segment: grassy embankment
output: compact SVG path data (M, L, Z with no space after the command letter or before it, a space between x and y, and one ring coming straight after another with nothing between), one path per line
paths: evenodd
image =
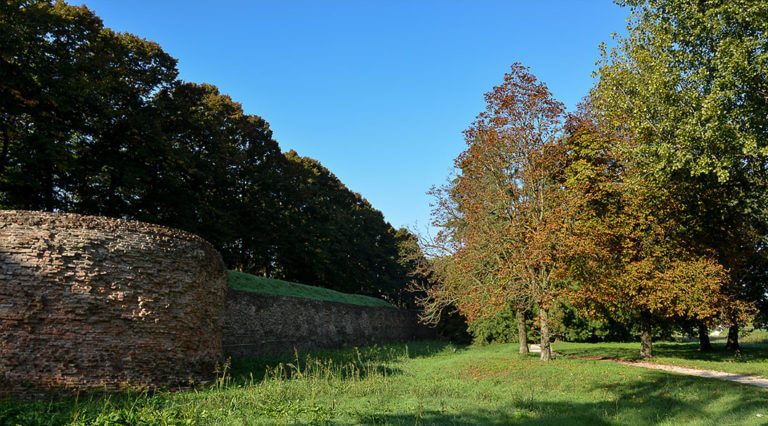
M596 361L558 358L547 364L540 362L535 354L525 357L517 356L515 344L470 348L454 347L444 342L420 342L411 344L320 352L298 357L240 359L233 362L230 375L209 388L185 392L126 395L48 403L0 403L0 424L261 424L330 423L353 424L492 424L496 423L551 424L762 424L768 415L768 390L727 382L690 377Z
M392 307L394 306L383 300L372 297L345 293L323 288L285 281L261 277L235 271L228 271L229 283L229 287L235 290L311 299L367 306L374 306Z
M741 339L741 351L737 354L732 350L725 350L725 338L712 338L713 351L698 352L698 341L676 343L670 342L657 342L653 343L654 357L647 361L663 364L674 365L742 374L768 377L768 342L766 333L758 331ZM634 361L639 360L640 343L604 343L592 344L563 342L553 344L553 350L564 355L569 355L610 358Z

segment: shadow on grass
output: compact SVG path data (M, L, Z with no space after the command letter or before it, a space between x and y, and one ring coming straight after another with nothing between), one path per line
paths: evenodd
M766 411L767 393L735 384L721 384L696 378L673 376L657 373L630 383L595 385L590 391L602 390L612 394L603 401L591 402L547 401L547 390L542 390L537 396L525 398L511 398L511 402L487 409L481 408L454 413L428 409L418 410L412 414L360 414L356 419L359 423L372 424L456 424L460 425L487 424L560 425L670 424L689 422L704 422L708 424L735 424L760 422L755 412L767 415ZM674 389L687 389L691 392L674 392Z
M715 343L711 351L698 351L698 343L675 343L659 342L653 344L655 358L674 358L682 360L695 360L719 362L728 362L747 363L765 360L768 356L768 345L757 343L748 343L742 344L738 356L735 351L726 349L724 344ZM614 358L633 361L641 360L639 355L640 343L630 345L618 346L595 344L591 346L583 346L557 349L558 352L564 355L570 355L603 358Z
M726 361L733 362L750 362L761 361L768 357L768 348L763 344L754 344L746 343L742 344L738 357L735 351L726 349L724 344L714 344L712 350L708 351L698 351L698 344L681 344L659 343L655 345L656 356L675 358L700 360L722 362Z
M335 376L343 378L354 376L361 377L371 374L394 375L402 371L389 365L404 358L424 358L447 352L459 352L467 349L463 346L457 346L445 341L430 341L432 340L352 348L313 351L304 353L265 355L257 357L237 358L231 360L231 377L238 383L256 381L281 373L275 369L282 368L288 372L284 377L288 378L296 375L295 373L310 370L315 374L331 373Z
M585 345L577 347L571 347L565 348L555 347L554 350L560 354L570 356L577 356L601 358L614 358L628 360L633 360L639 358L639 344L637 344L637 348L633 347L625 347L605 346L597 344L592 344L589 346Z

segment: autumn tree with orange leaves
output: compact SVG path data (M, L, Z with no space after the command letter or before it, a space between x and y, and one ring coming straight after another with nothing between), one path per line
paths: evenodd
M428 310L451 303L470 321L493 315L511 305L518 315L521 352L525 352L524 312L532 306L538 307L541 336L541 359L550 360L549 308L557 296L565 296L587 316L639 320L641 331L641 357L652 357L651 324L660 319L687 319L703 321L749 312L747 306L729 297L723 286L729 274L712 252L704 252L686 235L686 212L676 200L677 193L645 169L642 162L623 153L632 152L633 138L616 133L614 126L603 126L593 115L588 104L564 120L564 108L526 68L516 63L501 84L485 95L487 108L464 134L468 147L456 160L457 177L435 192L438 202L434 211L435 224L441 228L437 241L451 255L440 259L442 273L437 284L427 291Z
M522 65L514 64L502 83L484 96L488 106L465 133L467 149L455 160L459 175L447 185L435 191L438 199L435 211L435 224L441 228L437 241L453 245L452 256L454 266L449 278L432 290L432 298L450 299L469 320L491 315L511 305L517 313L521 342L521 352L527 352L524 343L524 312L533 304L538 306L541 341L541 360L551 359L549 320L549 307L555 295L557 273L563 269L563 239L567 237L566 229L572 214L568 210L562 178L565 165L565 147L561 142L561 131L564 106L554 99L544 83L540 82Z
M592 116L588 105L582 105L580 110L569 117L566 127L568 152L567 190L579 213L574 222L569 276L578 284L566 292L573 302L590 316L614 316L628 314L639 319L641 328L641 358L652 357L651 326L654 318L681 318L705 320L738 306L738 302L728 299L722 287L727 279L727 272L711 253L702 255L686 236L683 224L684 213L671 191L624 156L619 148L633 142L611 133ZM746 307L740 304L740 312L746 312Z

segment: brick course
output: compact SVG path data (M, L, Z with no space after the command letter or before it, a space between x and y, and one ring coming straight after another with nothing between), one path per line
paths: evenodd
M292 297L237 291L229 289L227 295L223 343L225 356L244 357L263 354L351 346L360 346L418 339L437 336L434 329L419 325L416 312L387 307L372 307Z
M226 290L225 267L218 252L203 239L182 231L139 222L101 217L25 211L0 211L0 393L30 397L55 390L122 389L129 386L175 386L211 378L215 362L222 358L221 334Z

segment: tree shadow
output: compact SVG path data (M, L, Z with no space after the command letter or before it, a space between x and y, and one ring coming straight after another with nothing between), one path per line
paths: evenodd
M628 360L633 360L639 358L639 351L640 347L638 342L637 348L635 348L613 346L606 346L598 344L590 344L590 346L586 346L586 345L573 348L555 348L555 351L560 354L568 356L574 356L587 357L599 359L606 358L612 358Z
M768 345L757 343L742 343L738 355L735 350L725 349L725 344L713 344L712 350L706 351L698 351L698 343L684 344L659 343L654 345L655 347L656 356L665 357L720 362L750 362L761 361L768 357Z
M728 362L741 363L760 362L768 357L768 345L760 343L743 343L738 354L734 350L726 349L724 343L714 343L711 351L699 351L698 343L680 343L658 342L653 344L655 358L670 358L682 360L693 360L719 362ZM573 356L619 359L633 361L641 360L639 354L640 344L636 343L632 347L595 344L590 346L584 346L562 349L558 348L557 352L564 355Z
M750 389L742 385L727 383L707 382L703 379L652 372L641 379L637 379L630 383L596 384L586 392L600 390L613 394L604 400L595 402L547 401L548 397L546 390L540 392L541 399L531 398L515 398L512 402L492 408L481 408L457 412L427 410L401 414L358 414L356 422L368 424L416 424L463 425L492 424L551 425L673 424L690 421L712 424L733 424L758 420L755 411L765 414L768 393L760 389ZM670 390L688 388L699 392L676 392L672 394Z

